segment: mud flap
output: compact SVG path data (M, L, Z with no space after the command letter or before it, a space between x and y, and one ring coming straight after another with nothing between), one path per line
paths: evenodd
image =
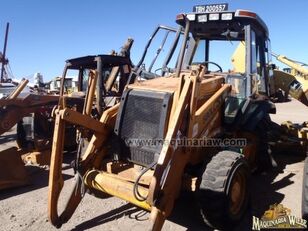
M29 180L24 164L21 159L22 151L18 151L16 147L12 147L12 148L7 149L0 152L0 190L21 186L29 184Z

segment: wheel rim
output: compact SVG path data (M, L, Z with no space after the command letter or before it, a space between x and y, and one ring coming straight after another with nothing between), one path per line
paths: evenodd
M231 183L230 192L230 211L233 215L237 215L241 210L245 200L246 192L246 179L244 174L240 171L238 171L234 177Z

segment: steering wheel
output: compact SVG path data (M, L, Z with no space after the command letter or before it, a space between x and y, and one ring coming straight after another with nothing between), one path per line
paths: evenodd
M201 65L212 64L218 67L219 69L216 71L213 72L223 72L222 67L218 64L214 62L210 61L206 61L202 62L195 62L190 65Z

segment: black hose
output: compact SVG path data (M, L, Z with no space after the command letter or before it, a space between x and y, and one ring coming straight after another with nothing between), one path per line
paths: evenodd
M142 202L146 200L148 198L143 196L139 193L138 189L138 185L141 178L147 171L154 167L157 163L158 162L154 162L142 170L140 174L136 180L134 184L133 192L134 196L138 201Z

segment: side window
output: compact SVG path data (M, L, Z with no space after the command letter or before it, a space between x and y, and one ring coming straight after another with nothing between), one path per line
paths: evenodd
M255 31L251 30L251 45L250 43L251 51L251 76L250 74L251 82L251 94L253 94L257 93L258 89L258 83L259 79L258 70L258 54L257 43L257 39Z
M272 64L271 46L270 40L267 40L265 44L266 58L265 56L266 60L266 64L268 67L271 63ZM273 71L270 67L269 69L269 78L272 78L273 76Z
M252 77L251 81L252 85L252 92L255 93L259 92L260 93L266 94L267 93L267 89L266 84L267 84L266 77L266 72L265 67L266 69L265 60L265 47L264 40L261 36L257 36L257 34L252 29L251 34L251 71Z
M261 39L259 37L258 38L256 34L252 29L251 42L251 64L252 62L251 73L253 74L257 74L260 76L262 76L262 62L261 57L263 49L261 48L263 47L261 43L262 43Z
M267 82L266 63L265 47L265 43L264 39L260 38L258 44L258 53L257 60L258 70L258 74L260 78L258 85L258 90L260 93L267 94Z
M251 73L253 74L257 73L257 53L258 55L257 49L256 38L256 34L252 29L251 34Z
M269 94L271 95L275 93L274 79L273 77L274 73L271 67L270 66L272 63L271 46L270 40L267 40L265 44L266 57L266 63L268 76L269 86Z

